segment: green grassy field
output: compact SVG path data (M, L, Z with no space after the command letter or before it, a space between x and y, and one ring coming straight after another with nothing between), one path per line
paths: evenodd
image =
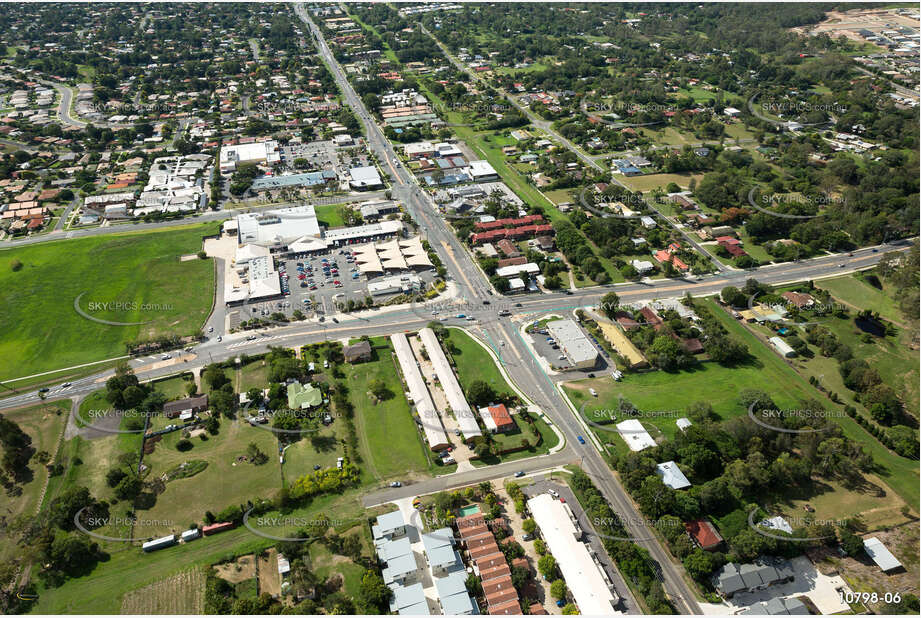
M880 316L886 319L900 324L904 318L891 297L885 293L887 288L883 283L883 290L879 290L866 282L857 274L820 280L816 282L817 287L828 291L836 298L850 305L879 312Z
M634 191L648 192L660 186L664 191L668 184L673 182L679 185L683 189L687 189L692 178L696 178L698 184L703 177L703 174L678 173L662 173L628 177L626 176L618 176L618 179L629 188Z
M329 228L341 227L345 225L345 223L340 214L341 204L331 204L327 205L315 206L315 211L319 222Z
M201 520L206 509L215 513L227 507L250 499L274 497L281 485L281 473L276 436L272 432L255 428L243 421L222 419L219 433L203 441L197 437L189 438L194 446L186 452L181 452L175 448L183 433L178 431L163 435L152 454L145 456L144 462L151 468L146 480L155 479L184 462L203 459L209 463L206 469L192 477L169 481L164 492L156 496L156 501L150 508L138 509L139 517L160 522L172 522L170 526L152 527L143 531L143 536L167 533L170 529L177 530L189 523ZM256 443L261 451L268 456L268 461L260 465L238 459L245 456L249 443Z
M840 411L841 407L830 402L748 330L721 309L711 299L706 301L707 306L733 337L745 343L754 359L748 366L729 369L707 363L706 369L675 374L660 372L625 376L620 383L603 378L568 383L564 388L577 408L587 401L586 411L615 409L621 395L641 410L662 411L657 417L641 419L644 424L668 438L676 432L674 410L680 410L697 401L706 401L724 418L746 414L736 402L740 390L748 388L765 390L779 406L796 405L801 398L814 398L822 402L828 410ZM846 437L860 443L873 457L877 465L876 474L917 511L919 495L919 475L918 462L905 459L889 451L854 421L842 413L836 420L841 426ZM597 435L617 448L626 450L626 445L612 427L610 432L593 428ZM587 392L590 386L600 394L596 399ZM675 393L682 393L677 406Z
M36 459L36 453L45 452L54 457L71 407L70 401L43 402L42 404L3 412L3 417L17 424L31 439L31 446L34 451L19 485L23 491L16 497L3 492L0 508L8 524L0 527L0 561L6 562L15 556L20 550L8 534L10 525L16 520L28 521L38 510L43 488L48 480L48 471L44 464Z
M233 530L145 555L138 547L124 543L101 542L102 548L110 554L110 559L100 564L88 575L71 579L55 589L38 585L39 598L31 613L48 614L72 613L93 614L118 614L124 594L153 582L196 566L202 567L230 559L241 554L257 552L274 545L274 541L256 535L242 527ZM319 497L308 505L285 514L289 518L309 518L320 513L343 520L356 519L364 512L360 504L358 491L350 490L341 494ZM281 516L270 513L266 517Z
M193 254L200 250L202 236L216 231L216 224L187 226L153 232L116 234L49 243L0 251L0 322L17 325L0 342L0 378L12 378L124 355L126 342L165 333L192 334L198 331L210 311L213 297L214 269L211 260L180 261L180 255ZM80 309L94 318L118 322L149 322L141 325L117 326L90 321L76 312L74 302L81 294ZM90 303L117 303L138 303L127 309L96 310ZM15 259L24 265L18 272L12 269Z
M355 421L359 437L359 443L370 474L378 480L404 478L408 474L412 476L426 475L433 470L426 452L427 448L422 441L403 393L403 388L395 364L391 357L392 349L387 337L371 338L373 352L372 361L343 366L351 400L355 408ZM378 378L387 385L393 396L376 404L368 393L370 381Z

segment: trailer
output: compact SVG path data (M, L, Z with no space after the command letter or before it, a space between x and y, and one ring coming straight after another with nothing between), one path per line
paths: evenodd
M206 526L201 530L205 536L209 536L226 530L233 529L236 525L232 522L220 522L210 525Z
M142 546L142 550L145 552L150 552L169 547L176 544L176 540L175 535L166 536L146 542Z
M200 538L201 534L201 530L197 528L193 528L185 531L181 533L181 538L183 542L188 542Z

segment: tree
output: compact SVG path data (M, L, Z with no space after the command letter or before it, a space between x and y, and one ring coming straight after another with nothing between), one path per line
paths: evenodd
M557 566L555 558L550 554L544 554L538 561L538 570L544 577L548 579L555 573Z
M121 500L130 500L136 498L141 492L143 488L143 482L137 477L127 475L115 486L114 491L115 497Z
M268 461L268 456L260 450L258 445L254 442L248 443L247 454L249 460L256 465L262 465Z
M864 548L862 539L848 528L844 527L839 529L839 537L841 546L848 555L852 557L857 557L862 552Z
M714 556L710 553L699 548L695 548L689 555L684 558L683 563L689 574L695 579L699 581L705 581L712 573L716 567L716 562Z
M363 575L356 600L357 609L363 614L384 614L388 612L392 592L390 588L386 586L381 576L370 570Z
M467 399L472 403L479 407L490 403L495 400L496 394L493 388L489 384L482 380L475 380L469 386L467 394Z
M723 288L720 295L723 301L733 307L742 307L747 306L748 298L744 293L734 286L728 286Z
M599 307L608 319L613 319L619 307L620 301L619 296L614 292L609 292L602 297Z
M393 396L393 394L384 380L377 378L373 378L369 384L369 390L375 398L382 401L388 399Z
M558 579L551 582L550 592L552 597L556 599L564 599L566 596L567 588L565 583L562 579Z
M579 613L578 609L575 604L569 603L563 607L561 614L565 615L578 615Z
M526 534L533 535L537 527L535 520L533 518L529 518L522 522L522 528Z

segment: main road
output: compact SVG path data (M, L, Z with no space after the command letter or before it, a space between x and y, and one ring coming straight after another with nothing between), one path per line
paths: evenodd
M534 315L596 304L602 295L614 288L625 302L690 294L698 296L717 293L724 285L743 285L747 278L756 277L761 281L776 284L837 275L874 265L885 250L905 249L904 244L857 251L851 256L826 256L806 261L769 266L750 271L730 271L696 280L666 280L650 284L628 284L578 291L570 294L550 294L521 299L511 319L498 317L497 313L507 301L495 298L492 305L483 305L491 289L483 274L442 219L410 173L401 163L353 89L302 5L295 5L295 10L314 35L317 47L333 74L345 98L365 126L369 145L383 166L391 172L394 196L403 202L434 248L445 258L450 277L461 292L455 301L465 313L478 318L478 334L492 347L512 381L544 411L566 438L566 446L555 454L425 482L410 488L418 493L424 484L431 485L432 490L504 475L513 470L535 470L578 460L622 519L637 544L647 549L658 565L663 587L678 610L684 613L702 613L700 607L679 566L673 562L662 546L637 524L643 519L592 443L581 444L575 439L586 431L520 335L518 324ZM145 371L150 362L135 358L131 364L144 380L199 368L209 363L266 351L270 345L297 345L363 335L382 335L421 328L431 319L424 307L380 309L342 317L340 323L309 321L268 329L256 341L247 341L243 334L229 335L220 342L209 339L167 365ZM73 385L46 393L47 398L82 396L102 387L111 370L73 381ZM39 398L35 391L0 400L0 410L33 403ZM636 612L638 605L621 578L614 584L628 611ZM400 495L386 493L376 497L380 500L392 499ZM470 323L449 319L458 325Z

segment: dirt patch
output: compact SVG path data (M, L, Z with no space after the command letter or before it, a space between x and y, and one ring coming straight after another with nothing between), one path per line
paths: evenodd
M158 581L139 589L126 593L122 600L121 613L132 615L154 615L199 614L203 612L205 584L204 572L200 569L193 569Z
M841 557L834 549L814 550L809 556L821 572L831 574L836 571L849 583L855 592L877 593L881 600L877 604L868 603L867 607L877 613L883 612L884 593L919 594L919 531L917 522L910 522L886 531L880 531L865 535L864 538L874 537L880 540L904 566L906 570L886 574L863 552L855 557Z
M281 591L281 579L278 572L277 551L273 548L259 555L258 560L258 586L259 594L267 593L274 597L279 596Z
M254 554L249 554L238 557L235 561L214 565L213 568L219 577L233 584L248 580L256 577L256 558Z

